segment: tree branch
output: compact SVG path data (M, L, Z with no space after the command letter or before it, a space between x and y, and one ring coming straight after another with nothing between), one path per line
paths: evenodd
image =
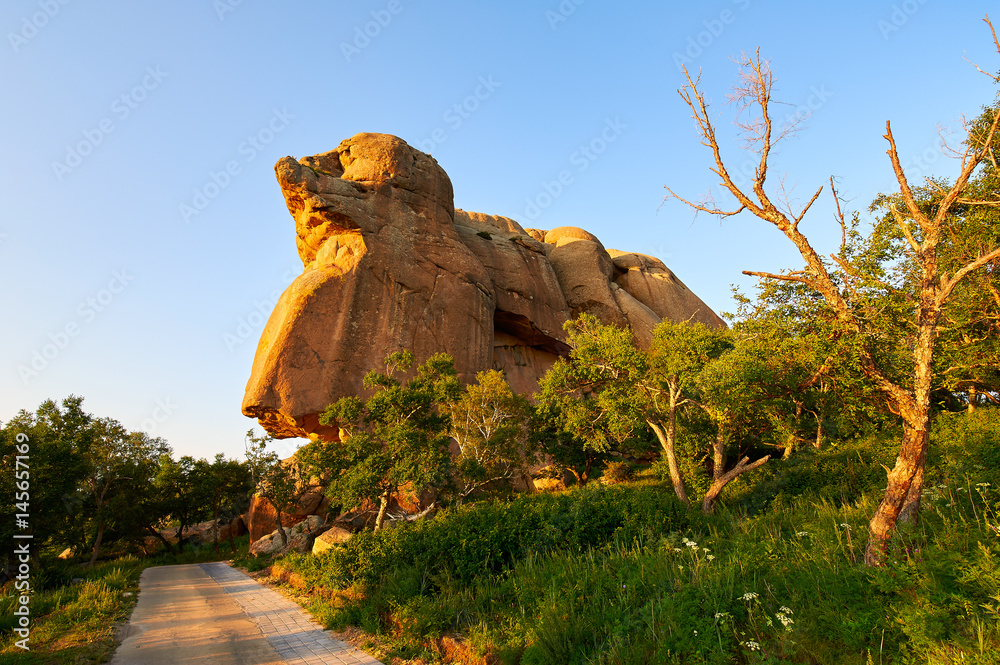
M1000 247L996 247L990 252L979 257L961 268L950 279L945 275L942 276L941 285L936 296L937 305L941 306L947 300L955 287L963 278L973 271L995 259L1000 258Z

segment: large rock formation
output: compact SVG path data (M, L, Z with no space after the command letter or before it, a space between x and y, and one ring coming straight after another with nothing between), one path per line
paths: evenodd
M596 237L581 229L566 226L548 231L525 229L512 219L454 209L451 180L435 160L392 135L362 133L344 141L333 151L296 160L287 156L276 163L275 172L296 225L297 247L305 268L279 299L260 339L242 409L276 437L337 436L318 422L319 414L339 397L361 392L364 373L380 367L388 352L410 348L419 362L440 351L450 353L463 380L472 380L477 370L503 368L514 389L529 394L556 357L568 351L562 323L579 312L588 312L611 324L630 325L638 342L648 344L653 326L663 317L721 326L725 323L656 258L606 249Z

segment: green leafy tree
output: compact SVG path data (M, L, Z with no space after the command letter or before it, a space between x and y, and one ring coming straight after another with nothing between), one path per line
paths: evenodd
M77 490L87 471L86 455L93 435L91 415L82 410L83 397L71 396L61 401L61 406L51 400L44 401L34 413L22 410L0 429L0 490L7 499L0 510L0 540L13 543L13 532L31 533L37 546L33 551L37 553L46 544L61 548L80 544L77 525L83 506ZM26 470L18 467L16 446L21 443L27 444L27 479L30 490L20 493L14 485L17 472ZM28 513L28 530L15 529L15 513Z
M708 417L712 425L711 439L712 479L702 501L702 511L712 513L723 489L738 476L761 466L769 460L769 454L752 461L747 454L738 453L735 465L727 468L727 448L738 447L741 439L760 427L762 380L761 359L752 346L736 344L706 364L696 378L699 399L697 403Z
M678 415L681 408L692 406L704 407L696 398L697 379L707 364L720 355L731 345L728 331L711 329L697 323L663 321L654 331L654 338L649 350L650 375L643 389L647 396L646 421L657 436L666 459L671 480L676 494L687 506L690 502L685 491L677 454Z
M150 437L142 432L130 432L114 419L101 418L91 422L93 436L87 451L88 469L82 483L88 494L94 511L93 523L95 530L89 567L96 562L106 530L125 516L130 505L137 502L134 492L149 491L149 478L140 476L145 482L135 483L138 474L142 474L155 467L156 461L163 455L169 455L169 448L162 439Z
M160 530L167 527L167 520L170 515L170 496L157 487L156 478L160 471L160 461L165 457L169 460L169 453L164 451L158 459L151 456L144 456L122 462L120 477L113 490L106 499L107 511L113 518L110 525L116 538L131 540L140 545L148 535L158 539L168 551L175 552L173 546Z
M639 436L645 424L641 407L641 397L634 389L646 376L648 369L647 357L634 345L630 331L626 329L604 325L595 317L585 314L565 324L571 349L567 357L558 359L539 382L539 392L534 395L540 416L567 435L556 438L564 443L581 442L584 449L602 456ZM589 464L585 471L585 477L590 471Z
M828 434L843 436L871 424L884 424L886 419L881 413L877 394L861 370L857 350L836 317L832 317L821 296L802 284L771 281L760 282L754 301L736 291L735 297L739 305L733 328L735 343L746 351L745 357L752 362L755 382L760 389L754 397L772 428L774 445L783 449L785 458L790 456L799 443L808 442L819 450Z
M159 467L153 485L161 494L163 508L177 524L177 536L179 551L184 552L184 530L206 516L211 498L211 477L209 465L205 460L196 460L191 456L183 456L175 461L168 455L162 455L159 461Z
M247 507L254 488L249 465L234 459L227 460L220 452L211 464L201 461L205 468L200 477L206 486L204 493L208 497L213 523L213 548L218 553L219 520L223 519L230 521ZM229 539L231 550L235 551L233 529L229 528Z
M340 427L343 439L326 447L326 465L333 471L326 495L350 509L370 500L379 506L374 530L382 529L391 497L407 484L415 490L431 487L441 487L447 482L452 465L449 449L448 416L441 412L441 405L457 401L460 387L451 357L444 353L434 355L416 369L415 376L403 383L394 375L407 372L413 364L413 354L408 351L390 353L385 362L386 372L369 372L364 378L364 387L374 392L364 402L356 396L346 397L329 406L320 418L321 424Z
M523 454L528 443L527 426L530 415L530 406L527 400L513 391L500 370L489 370L477 373L476 383L467 385L458 400L445 406L451 425L450 433L461 450L455 461L460 486L458 492L460 500L487 484L511 479L525 467Z
M568 357L558 360L540 382L540 391L536 396L540 406L556 413L561 428L583 442L585 447L604 452L627 443L644 439L647 429L654 434L666 461L675 494L686 506L691 504L677 454L678 417L682 409L697 407L711 417L714 472L713 482L702 504L703 510L710 513L722 488L737 476L766 462L767 457L751 462L744 457L731 469L725 470L725 448L731 432L739 425L737 415L745 411L732 386L723 386L721 380L734 379L721 370L712 380L705 379L709 367L725 368L722 362L732 345L728 330L714 330L700 324L663 322L654 331L654 338L648 350L637 349L629 330L601 324L595 317L583 315L566 324L571 350Z
M715 173L735 202L726 208L713 201L699 203L676 197L700 211L726 217L746 211L775 226L795 245L806 264L803 270L778 274L746 271L753 276L802 284L820 294L830 310L853 340L862 372L882 395L888 409L902 419L903 434L895 465L889 473L885 494L869 525L870 538L864 560L870 565L880 564L897 521L917 516L929 442L935 347L945 307L954 296L958 285L969 275L1000 257L1000 246L989 240L964 260L948 266L940 251L946 239L963 225L963 217L957 213L962 205L997 205L997 199L982 199L969 182L985 160L992 160L1000 113L990 110L985 118L974 126L960 158L959 174L950 186L937 189L931 209L923 208L903 169L890 123L885 126L889 159L900 188L898 202L888 210L902 235L910 262L901 269L914 272L915 293L899 287L906 280L888 264L876 268L855 259L848 242L848 222L839 214L844 241L832 264L820 256L798 226L822 192L822 187L797 211L767 191L772 149L795 128L775 125L771 113L773 77L768 63L757 54L740 59L740 77L730 98L739 110L737 125L759 158L751 188L745 189L734 181L724 159L704 94L690 74L680 94L691 110L705 145L713 152ZM905 334L892 340L893 352L884 353L885 320L880 304L900 302L900 314L907 323ZM880 279L880 270L893 279ZM910 295L906 308L901 304Z
M249 430L246 435L246 459L252 485L256 494L270 503L276 512L277 530L283 545L287 546L287 535L282 524L282 514L286 507L296 502L299 497L299 468L296 464L285 464L276 453L266 448L274 439L268 435L255 436L253 430Z

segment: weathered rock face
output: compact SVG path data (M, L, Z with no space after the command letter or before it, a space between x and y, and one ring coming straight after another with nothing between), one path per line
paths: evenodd
M630 325L639 343L649 343L652 327L663 317L722 326L723 322L656 258L606 250L597 238L580 228L524 229L513 219L454 209L451 181L434 159L391 135L359 133L330 152L300 159L281 158L275 168L288 208L296 222L297 247L305 269L279 299L261 337L242 409L276 437L336 437L337 432L318 423L319 414L340 396L361 393L363 376L394 350L411 349L419 363L436 352L449 352L462 379L471 381L481 369L502 368L516 391L530 393L556 357L568 351L562 323L580 312L593 313L609 324Z
M245 519L252 543L277 529L277 513L270 501L259 496L254 496L246 514ZM282 510L282 525L288 527L294 526L311 516L321 516L325 515L329 506L329 501L320 491L309 491L304 494L296 504L287 506Z
M250 546L250 553L256 556L271 555L295 551L303 553L311 551L313 544L313 536L324 524L323 518L312 515L291 527L281 527L285 533L287 545L283 545L281 538L276 529L271 533L256 540Z
M334 525L315 538L312 549L312 554L319 554L330 549L335 545L347 542L353 536L352 532L342 527Z

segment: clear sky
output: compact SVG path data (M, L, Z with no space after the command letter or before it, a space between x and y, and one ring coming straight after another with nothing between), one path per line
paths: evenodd
M682 82L679 62L701 73L734 166L748 159L732 142L731 111L723 102L736 72L732 57L758 48L772 63L786 115L812 107L803 131L779 150L777 165L800 200L836 175L853 208L864 213L875 194L894 190L882 134L889 119L910 175L952 175L956 166L939 151L938 127L960 139L962 114L974 117L996 92L964 57L994 72L1000 65L982 18L993 2L923 0L822 3L733 0L686 2L555 0L478 2L402 0L263 2L251 0L186 0L168 3L68 0L6 0L0 8L0 71L4 91L0 117L5 159L0 164L0 421L49 399L83 394L87 410L167 439L177 455L240 454L250 421L239 410L257 341L275 298L301 270L293 226L271 168L278 158L323 153L359 131L391 133L434 155L453 180L457 207L511 217L530 227L582 226L609 247L656 255L717 312L732 310L731 283L753 290L741 271L796 267L801 263L785 238L755 219L697 217L676 202L663 203L664 184L695 198L716 184L687 110L675 92ZM827 254L837 238L828 191L803 226ZM572 180L555 198L540 197L563 170Z

